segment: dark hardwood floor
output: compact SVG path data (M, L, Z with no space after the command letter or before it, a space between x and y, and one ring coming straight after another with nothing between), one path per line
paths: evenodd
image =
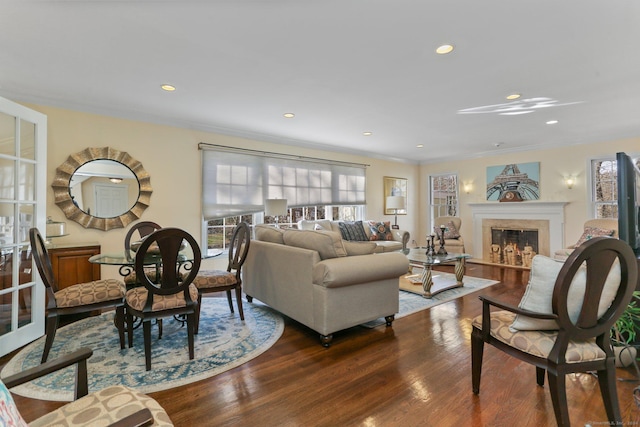
M288 319L283 336L271 349L248 363L212 378L178 388L151 394L167 411L177 426L519 426L554 426L555 422L548 389L536 385L534 369L486 345L480 396L472 394L470 374L470 348L471 318L481 313L481 305L477 297L481 293L496 296L513 303L519 301L528 279L527 271L468 263L467 275L496 279L501 283L451 302L396 320L391 328L379 327L372 329L357 327L335 334L332 346L326 349L321 346L316 333ZM596 378L588 373L567 376L568 395L572 425L608 425ZM620 380L617 386L625 425L640 425L640 411L634 403L632 391L640 382ZM58 402L44 402L15 396L24 418L30 420L62 404ZM619 378L634 380L634 370L618 369ZM5 364L10 355L0 359L0 365Z

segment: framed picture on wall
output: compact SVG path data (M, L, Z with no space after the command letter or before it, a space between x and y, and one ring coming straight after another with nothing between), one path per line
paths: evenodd
M407 215L407 207L406 203L407 197L407 189L408 181L406 178L390 177L383 177L384 215ZM392 196L402 196L404 200L395 198L389 199ZM395 203L403 202L399 204Z
M540 162L531 162L527 163L511 164L487 167L487 187L486 199L489 201L496 201L505 202L514 201L537 200L540 198L540 190L539 186L540 174Z

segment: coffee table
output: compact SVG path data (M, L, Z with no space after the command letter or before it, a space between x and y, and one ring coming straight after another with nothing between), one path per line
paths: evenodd
M466 263L466 259L471 257L471 254L459 253L451 253L444 255L434 255L428 256L426 253L426 248L413 248L406 254L410 262L410 267L419 267L423 269L421 276L421 280L425 298L430 298L434 295L447 290L463 286L463 277L465 273ZM433 288L434 284L432 276L432 268L434 265L447 264L455 263L454 270L456 279L456 283L446 286Z

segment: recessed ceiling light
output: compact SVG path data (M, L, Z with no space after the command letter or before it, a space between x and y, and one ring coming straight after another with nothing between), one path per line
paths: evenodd
M553 124L557 124L558 122L558 120L550 120L545 123L549 125Z
M507 101L508 100L512 100L519 99L521 96L521 94L517 93L513 93L506 96Z
M166 91L174 91L177 89L173 86L168 84L165 84L161 85L161 88Z
M293 113L285 113L282 115L286 118L291 118L295 117L295 114Z
M445 44L440 46L436 49L436 53L440 54L441 55L447 54L453 51L454 50L454 46L450 44Z
M425 146L423 144L419 144L415 147L418 148L422 148Z
M370 136L374 133L370 132L366 131L368 132L363 132L363 135L366 136Z

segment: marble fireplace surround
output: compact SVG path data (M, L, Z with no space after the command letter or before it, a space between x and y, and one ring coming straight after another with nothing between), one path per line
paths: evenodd
M521 202L499 202L469 203L472 215L473 237L473 257L486 261L490 260L489 250L491 243L491 227L512 229L523 228L538 229L538 245L540 254L550 256L557 250L563 248L564 238L564 207L567 202L550 202L525 201Z

